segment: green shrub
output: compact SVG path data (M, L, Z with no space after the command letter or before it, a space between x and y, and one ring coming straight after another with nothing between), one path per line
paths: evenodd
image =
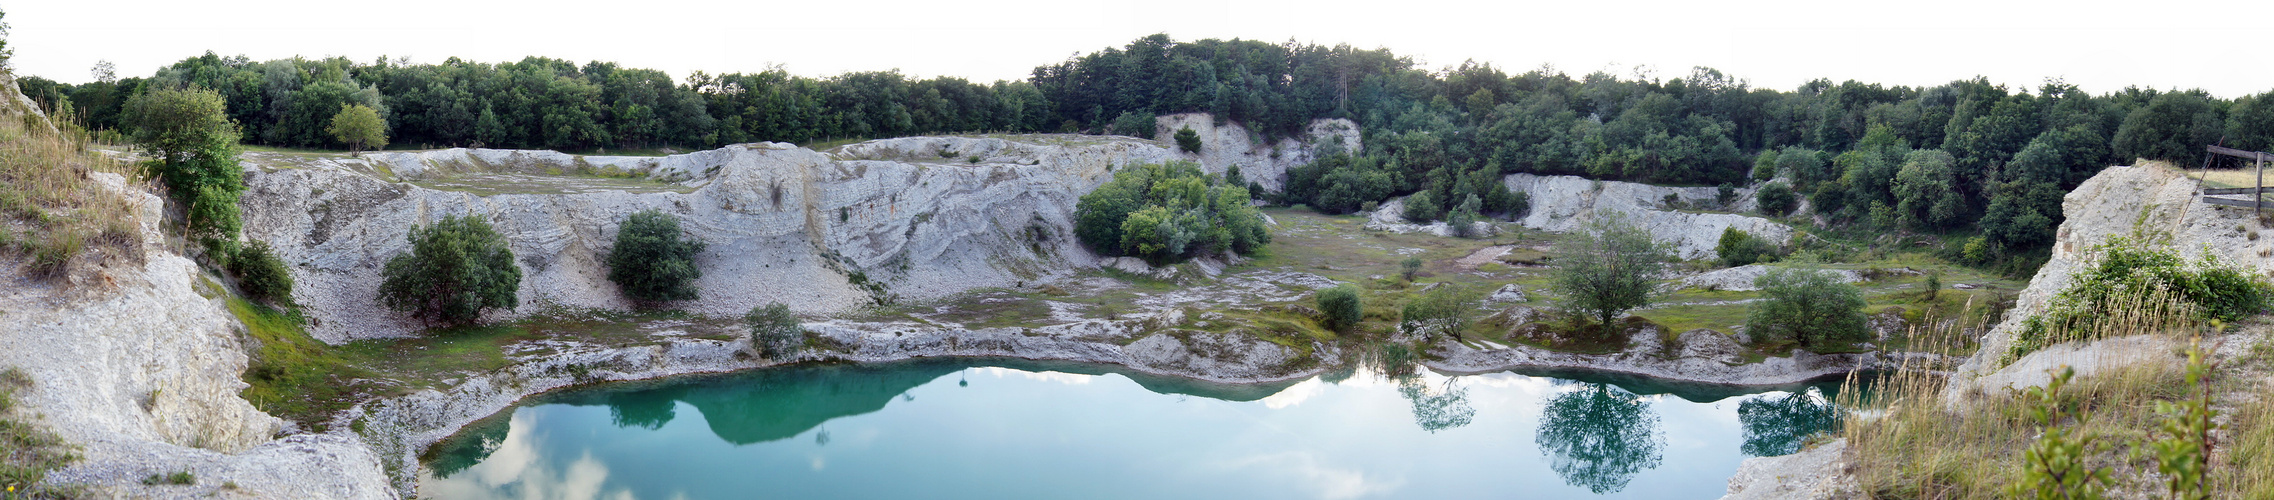
M228 261L228 270L238 278L240 287L250 298L271 303L291 302L291 293L294 283L286 266L265 241L255 240L232 254Z
M1451 283L1442 283L1406 303L1401 311L1400 326L1408 331L1424 334L1426 338L1432 338L1439 334L1447 334L1457 336L1468 327L1476 314L1483 295L1479 289Z
M1153 138L1157 132L1157 124L1154 114L1129 111L1118 116L1112 123L1113 133L1115 134L1149 139Z
M1324 317L1327 328L1340 332L1347 332L1362 319L1364 312L1361 298L1357 288L1345 284L1321 290L1315 295L1315 300Z
M1423 266L1424 260L1417 256L1412 256L1400 262L1400 274L1405 281L1413 281Z
M129 98L124 108L126 124L133 132L135 142L148 150L150 158L144 165L164 184L177 203L185 207L192 237L213 236L234 238L239 228L237 201L244 188L237 156L237 126L227 117L225 99L215 91L192 88L184 90L158 89Z
M1780 182L1774 182L1763 186L1756 195L1760 213L1773 217L1785 215L1791 211L1797 202L1797 198L1791 188Z
M2149 443L2159 472L2166 477L2166 490L2173 499L2200 500L2211 498L2208 476L2211 466L2211 433L2222 427L2213 421L2219 412L2211 406L2210 395L2203 383L2212 366L2205 360L2203 349L2199 345L2189 348L2185 379L2192 396L2180 402L2156 401L2156 413L2165 416L2159 427L2164 437Z
M1189 153L1198 153L1202 147L1202 142L1195 131L1187 126L1177 131L1174 135L1174 139L1180 150Z
M1079 199L1075 216L1075 236L1094 251L1107 256L1138 256L1157 265L1178 262L1197 256L1231 252L1253 255L1272 239L1245 188L1220 184L1190 162L1176 161L1163 164L1139 165L1117 171L1113 180Z
M1868 319L1862 310L1867 304L1859 287L1835 280L1835 273L1815 270L1774 269L1754 280L1764 297L1751 308L1746 331L1757 342L1767 344L1797 342L1805 347L1816 348L1826 347L1833 342L1869 339Z
M2060 391L2074 375L2074 369L2064 366L2045 387L2031 387L2023 397L2031 402L2030 417L2040 425L2040 434L2024 454L2023 475L2019 482L2010 485L2008 493L2009 498L2054 500L2102 499L2107 487L2113 483L2111 468L2087 469L2086 460L2101 450L2093 435L2075 433L2074 429L2062 427L2071 417L2061 410Z
M481 217L469 215L447 217L428 227L414 226L408 236L412 250L389 259L383 271L384 280L379 289L381 303L393 310L407 312L423 320L458 325L476 322L485 308L518 308L517 294L521 273L505 240Z
M1472 194L1467 196L1465 200L1448 212L1447 221L1455 236L1465 238L1472 238L1480 235L1476 233L1474 223L1483 217L1480 213L1481 203L1480 197Z
M1425 224L1440 218L1444 215L1444 210L1434 194L1429 190L1424 189L1409 196L1404 200L1403 215L1409 221Z
M750 331L752 348L767 359L782 359L794 355L803 350L806 331L798 319L787 306L777 302L754 308L745 315L744 319Z
M2263 312L2274 298L2274 286L2230 266L2207 252L2191 264L2169 248L2154 248L2131 237L2117 237L2088 250L2088 263L2075 273L2042 314L2028 318L2008 355L2017 357L2056 342L2096 338L2109 331L2143 331L2164 326L2168 321L2213 320L2232 322Z
M691 300L698 298L698 291L692 282L702 275L693 258L705 248L704 242L682 235L677 217L657 210L647 210L632 214L626 219L618 233L614 247L605 258L609 271L608 277L631 299L644 302Z
M1727 227L1723 232L1716 246L1717 255L1721 264L1730 267L1741 266L1764 262L1774 262L1777 257L1777 248L1773 243L1733 227Z

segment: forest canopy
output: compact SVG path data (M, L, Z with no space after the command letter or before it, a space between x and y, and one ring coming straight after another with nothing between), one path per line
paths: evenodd
M1158 34L1036 67L1027 80L978 83L952 77L915 78L892 71L853 72L825 78L798 76L778 68L753 73L693 74L677 82L658 70L536 57L511 62L303 59L256 61L207 53L159 69L154 76L66 85L32 76L20 80L26 94L96 130L120 128L124 102L157 89L199 87L219 92L247 144L343 148L325 128L344 104L378 110L396 147L474 146L570 150L706 147L753 141L794 142L960 132L1100 132L1142 128L1145 116L1205 111L1271 138L1294 137L1317 118L1349 118L1363 127L1363 145L1289 172L1282 193L1256 193L1269 200L1339 212L1422 191L1444 209L1476 195L1485 214L1520 215L1520 203L1494 192L1500 176L1515 173L1563 174L1664 184L1749 185L1772 179L1835 227L1973 234L1966 257L1979 265L2042 250L2061 219L2059 196L2102 168L2143 158L2197 166L2207 143L2260 151L2274 146L2274 92L2223 100L2200 90L2169 91L2132 87L2094 95L2054 78L2033 89L2011 88L1977 77L1924 88L1817 79L1790 90L1755 88L1743 79L1704 67L1670 78L1597 72L1574 76L1546 67L1515 73L1472 61L1433 70L1387 49L1216 39L1180 41Z

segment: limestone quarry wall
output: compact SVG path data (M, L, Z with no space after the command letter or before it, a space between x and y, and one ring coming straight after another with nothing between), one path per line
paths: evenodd
M1592 219L1598 211L1621 212L1631 221L1647 229L1657 241L1674 245L1676 253L1683 259L1712 258L1723 230L1732 227L1778 242L1791 238L1793 231L1789 226L1759 217L1725 213L1703 213L1673 210L1664 206L1665 197L1672 195L1685 206L1712 206L1716 204L1717 187L1670 187L1615 181L1599 181L1573 176L1543 176L1519 173L1506 176L1503 181L1511 191L1528 193L1532 209L1519 223L1530 228L1559 232L1575 231ZM1737 200L1724 210L1749 211L1754 209L1754 189L1739 189Z
M1010 286L1096 266L1096 258L1071 235L1074 204L1123 165L1195 158L1160 143L1133 138L1070 135L914 137L871 141L818 152L778 143L747 144L662 158L579 156L554 152L466 149L372 154L363 159L278 160L250 154L244 208L246 235L272 244L295 274L295 300L318 320L311 333L327 341L407 335L424 326L379 306L375 299L385 261L407 250L409 229L452 215L483 215L508 239L524 273L519 309L497 313L502 318L556 306L616 309L632 307L605 278L604 257L622 220L632 212L654 209L680 216L682 228L709 245L699 257L701 299L674 305L704 315L732 315L775 301L805 312L840 311L882 299L923 300L981 287ZM476 194L389 181L445 178L469 172L558 175L609 168L643 174L693 191L641 193L593 190L568 194ZM1274 158L1253 177L1274 186L1284 166L1309 159L1307 142L1288 139L1293 146ZM1216 172L1239 156L1200 158ZM490 188L511 193L513 178L496 178ZM1355 135L1357 129L1320 126L1321 133ZM1235 125L1210 131L1247 138ZM1203 151L1257 150L1241 143Z
M18 276L19 267L4 270L14 285L0 288L0 318L0 366L19 367L35 381L32 389L17 395L24 408L43 417L38 421L81 449L82 461L49 475L51 483L85 485L94 495L138 498L205 495L227 482L238 485L236 493L259 498L388 498L393 494L383 480L376 457L360 444L337 436L298 436L283 440L273 439L285 429L281 420L261 412L237 394L248 386L238 376L247 368L250 340L220 300L200 294L202 275L195 263L163 247L161 199L131 188L116 174L96 173L93 180L133 202L147 243L138 262L113 263L91 271L98 276L83 285L44 284ZM142 477L181 471L192 472L204 486L161 489L139 484Z
M1185 159L1197 161L1210 173L1220 173L1237 164L1245 178L1261 185L1268 191L1282 190L1287 169L1310 164L1316 157L1321 142L1341 138L1345 152L1362 152L1361 129L1352 121L1345 119L1319 119L1311 122L1302 137L1282 138L1276 141L1265 141L1239 124L1227 122L1220 124L1207 112L1157 116L1155 141L1174 147L1174 134L1181 129L1192 128L1201 139L1203 146L1197 154L1183 154Z
M653 209L680 216L683 230L708 244L699 257L701 299L675 305L702 315L733 315L775 301L808 312L834 311L867 304L882 295L919 300L977 287L1002 286L1094 264L1094 257L1072 240L1069 227L1076 199L1109 176L1108 165L1167 160L1172 155L1164 148L1128 141L1022 148L996 141L917 137L872 143L830 154L775 144L745 145L655 160L655 167L693 173L684 183L702 186L692 192L475 195L386 182L337 162L261 171L249 176L244 205L247 236L275 245L296 278L295 299L320 321L312 333L328 341L408 334L421 326L375 304L384 261L407 250L410 228L456 214L485 216L509 242L524 273L519 310L500 313L509 316L551 306L630 309L606 275L603 260L621 221L632 212ZM994 161L928 163L865 158L913 158L938 148L977 152L981 144L995 145ZM447 150L431 154L444 159L497 153ZM396 163L443 163L432 159L375 160ZM856 278L884 284L882 290L861 287ZM523 162L545 161L550 155L521 155Z

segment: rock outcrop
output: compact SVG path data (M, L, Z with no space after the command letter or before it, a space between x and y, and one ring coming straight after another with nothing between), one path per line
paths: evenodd
M298 285L293 298L320 322L311 333L329 342L409 334L422 326L378 306L374 300L385 260L406 251L408 230L454 214L486 217L509 241L524 275L519 311L500 312L500 318L543 307L626 309L632 307L605 278L604 256L623 217L640 210L659 210L681 217L681 226L709 246L699 257L701 299L675 305L701 315L732 315L775 301L805 312L827 312L896 299L926 300L976 288L1052 279L1099 263L1070 233L1076 201L1123 165L1166 161L1184 157L1161 144L1130 138L1066 135L1007 137L916 137L863 142L821 153L784 144L760 143L657 158L575 156L546 151L453 150L374 154L366 160L324 159L286 161L252 154L244 204L247 236L269 242L291 268ZM646 189L550 189L519 195L529 184L594 171L647 176ZM467 189L429 189L430 181L468 173L513 173Z
M2196 181L2170 166L2154 165L2108 167L2065 196L2063 206L2064 221L2059 228L2050 260L2039 270L2000 323L1983 338L1980 350L1960 368L1944 397L1948 400L1959 401L1967 390L2042 385L2044 369L2062 364L2079 365L2082 372L2147 359L2123 352L2142 347L2118 338L2083 345L2043 350L2018 360L2003 359L2027 318L2043 312L2053 296L2068 285L2070 276L2084 264L2092 247L2119 236L2140 235L2165 243L2191 260L2205 253L2257 276L2274 276L2274 238L2258 237L2259 231L2274 231L2255 218L2250 210L2210 205L2195 201Z
M1373 212L1368 213L1368 220L1363 227L1368 230L1398 233L1411 233L1420 232L1442 237L1459 237L1455 227L1446 221L1438 220L1425 224L1413 223L1405 217L1405 196L1385 202ZM1498 230L1491 221L1476 221L1471 223L1468 234L1477 237L1488 237L1498 234Z
M1353 152L1362 151L1360 127L1348 119L1314 119L1301 137L1282 138L1276 141L1263 141L1261 136L1237 123L1220 123L1209 113L1186 113L1156 117L1156 141L1174 146L1174 133L1185 128L1192 128L1202 141L1200 152L1185 154L1186 158L1199 161L1209 173L1221 173L1231 166L1239 166L1244 178L1262 186L1265 191L1278 191L1282 189L1287 169L1310 164L1317 156L1319 147L1325 142L1340 140L1344 151Z
M1525 227L1558 232L1569 232L1579 228L1599 212L1618 212L1650 232L1657 241L1672 244L1678 256L1685 259L1712 257L1724 229L1734 227L1773 242L1784 242L1794 233L1790 227L1764 218L1726 213L1701 213L1678 211L1664 205L1668 195L1684 206L1714 206L1718 204L1716 187L1669 187L1614 181L1597 181L1574 176L1541 176L1530 174L1513 174L1502 179L1511 191L1529 194L1531 211L1519 221ZM1742 212L1754 208L1754 188L1738 189L1736 201L1724 209Z
M235 484L235 493L260 498L390 498L394 493L383 483L378 460L361 444L342 436L304 435L275 439L284 429L283 421L259 411L237 394L248 386L238 376L247 368L246 344L253 341L226 309L195 263L164 248L162 202L156 195L134 191L116 174L96 173L93 179L134 204L146 245L139 260L99 269L104 290L75 290L24 279L14 267L4 270L17 285L0 288L0 345L0 366L21 367L36 383L17 398L65 440L81 447L84 460L48 475L50 483L84 485L98 495L121 497L194 497L214 494L223 484ZM145 476L187 471L199 479L198 485L156 487L139 484Z
M1760 264L1752 264L1701 273L1683 278L1676 287L1681 288L1702 288L1729 291L1755 291L1760 289L1754 283L1774 267ZM1832 273L1837 282L1850 283L1864 281L1862 274L1856 270L1836 269L1826 269L1820 271Z

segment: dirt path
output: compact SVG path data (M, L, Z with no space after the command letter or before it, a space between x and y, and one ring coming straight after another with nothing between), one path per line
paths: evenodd
M1480 249L1465 257L1455 260L1456 267L1462 271L1474 271L1480 266L1485 263L1491 262L1514 249L1513 245L1503 245L1501 246L1491 246Z

